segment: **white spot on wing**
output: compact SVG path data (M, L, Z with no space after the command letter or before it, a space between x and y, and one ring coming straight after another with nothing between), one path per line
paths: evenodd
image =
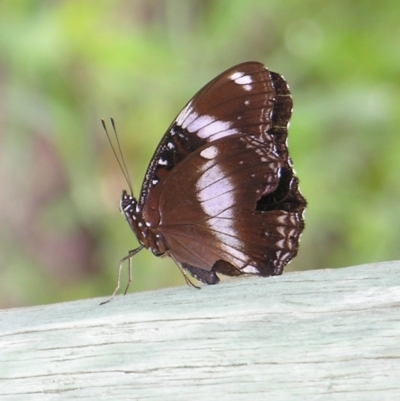
M277 241L276 244L277 247L282 249L284 248L286 244L286 240L284 239Z
M176 122L178 125L183 127L183 122L185 121L189 114L193 113L192 112L191 102L189 102L177 117Z
M235 129L231 129L231 125L230 122L218 120L214 117L208 115L204 115L200 116L194 111L190 110L188 114L186 111L181 113L176 122L181 125L182 128L187 130L190 133L195 133L200 138L205 139L209 139L212 141L228 136L240 133ZM182 115L185 118L181 118Z
M282 226L278 226L276 229L278 233L282 236L285 236L286 232L286 227Z
M158 161L158 164L163 166L167 166L168 165L168 161L165 159L160 158Z
M231 126L229 122L219 120L215 120L210 124L205 126L199 130L197 134L199 137L204 139L212 137L212 141L213 140L240 133L235 129L231 129Z
M232 180L227 177L219 165L207 160L202 167L203 173L198 181L196 185L198 199L203 212L209 217L205 221L209 226L212 231L222 250L228 254L242 260L246 260L246 256L241 251L241 243L238 237L238 233L235 227L235 218L232 208L235 204L234 187ZM217 147L210 147L203 150L202 153L206 151L210 155L217 152ZM223 228L220 227L223 221Z
M230 77L231 79L235 81L244 75L240 72L235 72L231 74Z
M188 129L191 133L192 132L194 131L190 129L188 127L192 124L192 122L196 120L198 118L198 114L195 112L190 108L188 111L187 115L185 115L185 119L182 122L181 127L184 129L188 128Z
M252 82L252 77L241 72L236 72L232 74L231 74L230 78L235 81L235 83L242 85L249 84L253 83Z
M218 151L216 147L215 146L211 146L209 147L204 149L200 152L200 156L201 156L206 159L212 159L216 157L218 153Z
M255 267L250 265L248 265L241 269L241 270L243 273L252 274L259 274L259 270Z
M250 91L252 88L252 81L253 83L251 76L245 74L240 72L236 72L232 74L231 74L230 78L236 83L239 85L242 85L245 90Z
M193 112L192 114L196 117L193 119L191 119L190 123L185 127L182 128L187 128L189 132L196 132L202 129L204 129L208 126L214 122L215 118L212 117L207 115L198 116L197 113Z

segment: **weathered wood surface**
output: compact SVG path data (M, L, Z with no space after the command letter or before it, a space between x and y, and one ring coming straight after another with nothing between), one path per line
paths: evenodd
M105 306L99 306L100 298L38 307L0 311L0 401L19 400L169 400L173 401L212 400L222 401L251 400L324 400L400 401L400 262L388 262L341 269L287 273L279 277L238 279L215 286L204 287L199 291L185 287L119 296Z

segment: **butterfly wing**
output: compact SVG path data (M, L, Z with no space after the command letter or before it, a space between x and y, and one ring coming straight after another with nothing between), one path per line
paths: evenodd
M269 71L260 63L248 62L234 67L221 74L200 90L185 107L168 129L156 150L146 174L138 203L131 197L125 197L123 207L127 220L143 245L151 249L154 254L160 255L166 252L194 276L209 284L219 282L215 272L231 275L248 273L266 276L281 273L284 267L297 253L300 234L304 227L302 214L307 203L298 190L298 182L291 165L286 144L288 123L291 115L292 103L287 84L280 75Z
M282 177L283 161L276 155L269 153L264 143L250 137L240 135L232 138L222 138L195 151L177 166L167 179L159 198L160 221L157 232L162 235L173 258L196 277L209 283L214 281L215 272L221 271L226 274L233 275L246 273L266 276L281 273L284 267L297 252L299 235L303 228L302 206L294 210L284 205L287 197L299 194L294 177L287 183L287 177ZM273 194L278 195L274 205L268 210L263 210L258 206L263 197L267 196L271 198Z
M149 194L157 185L160 181L164 180L173 168L192 152L205 144L226 136L244 134L256 137L261 140L272 127L274 106L278 103L286 103L284 107L280 105L279 109L285 109L286 126L289 120L292 106L290 95L285 84L282 88L282 95L277 93L274 87L274 77L281 78L278 74L271 73L259 62L246 62L238 65L224 72L211 81L205 86L193 97L179 114L164 135L153 156L145 176L139 200L139 206L143 206L147 203ZM283 142L287 139L285 135Z

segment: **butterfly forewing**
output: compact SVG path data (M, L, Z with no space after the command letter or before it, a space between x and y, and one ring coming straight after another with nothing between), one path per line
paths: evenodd
M271 127L272 122L271 117L275 93L269 71L260 63L254 62L241 64L228 70L221 74L205 86L192 98L170 126L156 150L148 168L141 192L139 203L143 206L146 202L146 198L153 185L159 180L164 179L173 168L189 154L199 147L222 137L241 134L263 137Z

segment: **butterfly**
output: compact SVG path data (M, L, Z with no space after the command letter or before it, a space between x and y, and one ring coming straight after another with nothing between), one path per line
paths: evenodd
M119 208L141 245L121 260L116 293L118 289L122 263L128 259L131 273L131 258L144 247L157 256L170 256L176 263L190 284L187 274L206 284L216 284L220 281L218 274L233 276L248 274L260 276L281 275L286 264L298 253L300 236L304 228L303 215L307 202L300 192L287 147L288 126L292 111L292 100L288 86L282 76L269 70L258 62L245 62L226 70L203 87L187 104L171 124L156 149L146 172L139 197L135 199L130 185L130 192L123 190ZM127 170L124 163L119 163L127 178Z

